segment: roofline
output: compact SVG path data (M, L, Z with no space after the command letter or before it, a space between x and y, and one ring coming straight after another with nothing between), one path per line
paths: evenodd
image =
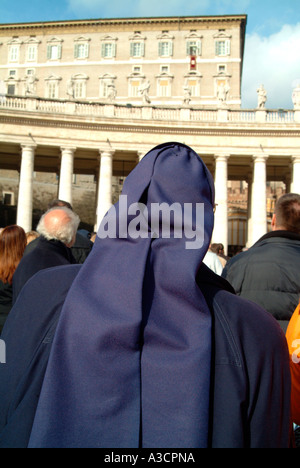
M236 21L247 22L247 14L242 14L240 15L228 15L206 16L176 16L156 17L110 18L100 18L76 20L64 20L54 21L18 23L0 23L0 29L21 29L34 28L57 27L70 26L111 24L116 23L144 23L151 22L155 23L162 22L170 22L174 23L183 22L193 22L200 21L206 22L229 21Z

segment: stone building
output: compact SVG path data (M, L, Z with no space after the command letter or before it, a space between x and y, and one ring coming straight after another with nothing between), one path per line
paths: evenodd
M3 199L0 224L11 223L5 208L10 204L16 207L16 220L27 230L31 229L33 221L52 198L59 197L72 202L85 224L97 227L107 209L118 197L124 180L138 162L154 145L169 141L180 141L192 147L202 157L215 178L217 207L214 240L232 246L250 245L267 231L268 208L267 199L273 200L272 184L278 183L285 190L299 191L300 163L300 113L297 96L293 95L294 110L269 111L261 103L257 109L241 110L241 86L246 20L244 14L231 16L119 19L0 25L0 195ZM240 191L240 200L231 200L233 191Z

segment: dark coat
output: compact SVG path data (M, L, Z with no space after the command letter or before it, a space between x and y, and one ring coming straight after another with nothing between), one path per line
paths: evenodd
M38 238L35 248L29 253L23 257L15 272L13 279L13 303L15 303L17 298L26 282L39 271L44 269L62 265L75 264L76 262L72 254L71 250L67 247L62 242L53 240L49 241L42 236Z
M277 321L288 323L299 302L300 294L300 235L286 231L273 231L264 236L251 248L247 251L239 254L227 263L222 276L226 278L234 288L237 294L243 298L251 300L260 305L271 314Z
M53 338L64 300L72 283L80 268L80 265L70 265L51 269L45 269L29 280L28 284L22 291L6 322L1 338L6 342L6 364L0 364L0 448L22 448L27 447L40 392L51 348Z
M237 297L229 284L202 265L198 274L197 281L206 299L213 316L213 348L209 447L289 447L290 409L290 380L288 355L284 336L272 317L255 305ZM82 266L75 265L46 270L39 273L30 280L22 292L6 323L3 335L7 349L7 365L0 365L0 448L27 447L56 327L64 301L69 289Z
M12 285L6 283L4 284L0 279L0 335L7 317L12 307L12 295L13 297Z
M71 249L72 254L77 264L83 264L87 258L91 251L93 247L93 243L86 237L78 232L77 231L75 243ZM25 251L24 256L25 256L34 250L34 248L38 245L39 237L28 244Z

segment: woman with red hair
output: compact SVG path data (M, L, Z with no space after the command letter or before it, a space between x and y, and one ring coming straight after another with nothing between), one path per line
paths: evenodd
M25 231L20 227L16 225L5 227L0 235L0 334L6 319L12 307L12 286L13 276L18 265L23 256L27 243Z

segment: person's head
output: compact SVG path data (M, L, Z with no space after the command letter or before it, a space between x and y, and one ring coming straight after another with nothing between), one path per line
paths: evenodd
M74 245L76 237L76 233L80 222L78 215L68 208L64 206L62 207L56 207L49 210L42 216L40 221L37 227L37 232L49 241L52 240L60 241L70 248Z
M27 241L25 232L22 227L15 225L4 228L0 235L0 279L3 283L7 283L12 284L12 280L16 269L24 254L27 243Z
M73 209L72 205L68 202L63 200L57 199L54 200L48 204L48 210L49 210L56 207L66 207L73 211Z
M224 254L224 245L220 243L213 243L212 245L211 243L210 250L218 255L223 254Z
M275 210L272 221L272 231L280 230L284 230L300 234L300 194L289 193L291 194L286 194L279 198L275 206Z
M26 235L27 241L27 245L39 237L39 234L35 231L29 231L31 232L27 232Z

